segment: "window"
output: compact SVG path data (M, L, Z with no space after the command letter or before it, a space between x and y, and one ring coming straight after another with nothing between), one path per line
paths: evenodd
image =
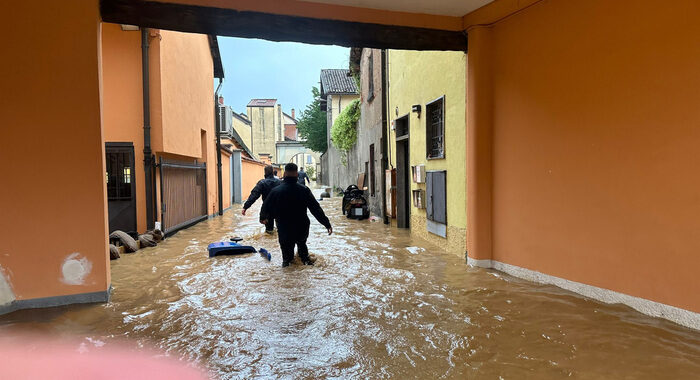
M395 120L395 130L396 138L398 139L401 137L408 136L409 134L409 123L408 116L403 116L403 117Z
M308 155L307 156L306 163L308 164L312 164L312 156Z
M106 167L107 191L109 200L124 200L131 199L131 183L132 179L131 162L131 153L123 150L106 152Z
M444 96L426 105L426 150L428 159L443 158L445 154L444 149Z
M367 99L369 103L370 102L375 98L374 91L374 68L373 70L374 63L373 50L370 50L368 66L368 95Z
M375 171L374 144L371 144L369 149L370 149L369 155L370 159L369 164L369 172L370 190L370 194L371 196L375 196Z

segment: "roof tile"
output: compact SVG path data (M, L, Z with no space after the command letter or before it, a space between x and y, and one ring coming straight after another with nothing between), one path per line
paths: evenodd
M350 71L347 69L325 69L321 71L321 87L322 95L331 94L360 94L354 79L350 75Z

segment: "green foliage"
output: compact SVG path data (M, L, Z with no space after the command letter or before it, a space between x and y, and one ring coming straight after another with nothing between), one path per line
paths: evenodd
M298 131L301 139L305 140L304 145L312 150L316 152L323 153L327 150L327 117L326 112L320 110L320 91L316 86L312 87L313 100L301 114L297 126Z
M310 179L314 181L316 180L315 173L315 168L312 166L307 166L305 170Z
M360 116L360 102L358 98L349 104L338 116L333 125L331 131L331 138L335 147L342 151L346 152L352 148L356 142L357 138L357 130L356 126Z
M353 80L354 80L359 93L363 93L361 91L361 80L360 73L358 72L353 72L352 75Z

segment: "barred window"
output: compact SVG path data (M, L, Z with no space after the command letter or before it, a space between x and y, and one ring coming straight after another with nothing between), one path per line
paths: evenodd
M431 159L440 158L444 158L445 153L444 144L444 137L445 133L444 122L444 96L426 105L426 145L427 158Z

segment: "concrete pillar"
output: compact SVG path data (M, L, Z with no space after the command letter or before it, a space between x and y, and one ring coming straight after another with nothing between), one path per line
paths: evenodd
M231 179L232 185L233 203L239 204L243 202L242 199L242 166L241 151L234 151L231 157Z
M79 302L107 301L110 282L107 236L107 218L104 149L101 124L101 49L98 1L27 0L4 4L0 17L0 32L3 37L4 59L0 60L0 72L4 73L0 85L0 156L2 179L0 190L0 275L4 284L0 289L0 313L19 308L51 306Z
M469 258L479 260L492 260L492 189L493 109L491 32L489 28L478 27L468 31L469 45L467 75L467 231L467 252Z

